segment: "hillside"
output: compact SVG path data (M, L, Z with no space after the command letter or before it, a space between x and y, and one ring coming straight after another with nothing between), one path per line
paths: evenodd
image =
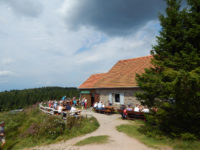
M92 118L83 117L79 119L77 119L74 117L69 117L66 123L60 116L51 116L46 114L42 112L38 109L38 105L34 105L27 108L23 110L25 111L16 113L14 112L1 112L0 115L0 120L4 120L5 122L6 143L4 149L7 150L13 150L22 149L35 146L48 144L57 142L58 141L67 140L77 136L83 135L87 133L89 133L97 129L99 125L96 119L92 117Z
M67 98L77 97L79 96L79 92L77 88L71 88L53 87L45 87L41 88L28 89L20 90L15 90L0 92L0 111L6 111L10 110L23 108L30 105L35 104L38 102L45 101L52 99L61 99L61 97L65 95Z

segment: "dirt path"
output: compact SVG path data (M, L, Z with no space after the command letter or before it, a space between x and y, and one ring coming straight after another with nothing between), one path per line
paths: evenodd
M123 124L127 124L129 122L128 121L120 119L120 115L117 114L113 115L107 115L95 113L90 111L85 111L87 112L83 112L83 114L91 115L98 119L99 124L100 122L100 127L95 131L86 135L80 137L74 138L65 142L60 142L55 144L51 144L46 146L33 148L32 150L80 150L154 150L151 148L149 148L135 139L129 137L123 133L119 132L116 130L116 126ZM73 145L79 141L82 140L91 136L98 136L101 135L108 135L110 139L109 143L99 145L95 144L87 145L79 147Z

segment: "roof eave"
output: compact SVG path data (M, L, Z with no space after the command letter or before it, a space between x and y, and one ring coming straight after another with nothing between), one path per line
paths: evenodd
M117 89L125 89L123 88L128 89L135 88L139 88L139 86L135 86L131 87L102 87L88 88L77 88L80 90L86 90L99 89L114 89L112 88Z

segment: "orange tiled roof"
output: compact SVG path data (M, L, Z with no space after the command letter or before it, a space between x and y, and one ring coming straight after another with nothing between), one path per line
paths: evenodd
M110 70L109 72L100 74L95 74L89 77L79 88L80 89L86 89L105 88L120 88L137 87L137 84L135 79L136 75L136 74L140 74L144 73L144 69L152 67L151 60L154 57L152 56L146 56L144 57L140 57L131 59L123 60L118 61Z
M101 79L101 77L106 73L102 73L98 74L94 74L89 77L79 88L81 89L82 88L94 88L95 83L100 79Z

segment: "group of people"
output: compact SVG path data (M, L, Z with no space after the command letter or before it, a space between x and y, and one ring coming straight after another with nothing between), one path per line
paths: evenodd
M129 110L130 111L132 112L132 111L137 113L138 112L145 113L149 113L150 111L148 107L137 104L136 103L135 107L131 107L131 105L129 105L126 107L125 105L121 105L120 109L124 111L122 112L121 113L121 114L123 118L127 118Z
M96 110L101 110L105 109L105 104L103 102L99 101L100 102L95 102L93 106L93 108L98 109Z
M57 109L58 106L63 104L64 105L68 104L67 103L71 106L77 106L80 100L79 98L77 101L76 97L73 97L73 99L69 99L69 100L63 98L60 100L59 101L55 100L49 100L48 103L48 107L52 108Z
M68 100L63 98L59 101L55 100L49 100L47 104L49 108L53 108L58 111L59 115L60 114L65 110L68 111L72 111L76 110L75 106L77 106L77 101L75 97L74 96L72 100Z
M127 107L124 105L121 106L121 109L125 111L129 111L140 112L149 113L150 111L148 107L137 104L136 103L135 107L131 107L131 105L128 105Z
M82 110L83 108L87 109L87 99L84 97L81 101L80 99L76 99L76 97L73 97L73 99L66 99L66 96L64 96L61 100L57 101L58 100L49 100L47 104L47 105L49 108L53 108L58 111L59 114L61 114L64 110L69 111L75 111L78 110L74 107L78 106L82 106Z

